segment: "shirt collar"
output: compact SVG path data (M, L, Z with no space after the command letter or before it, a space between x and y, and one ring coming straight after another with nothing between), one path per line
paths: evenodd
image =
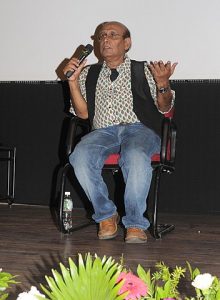
M119 73L119 74L123 72L124 71L125 71L130 68L130 59L127 54L125 54L125 58L123 63L122 63L116 68ZM107 65L105 61L103 63L103 70L106 75L109 75L111 72L111 70Z

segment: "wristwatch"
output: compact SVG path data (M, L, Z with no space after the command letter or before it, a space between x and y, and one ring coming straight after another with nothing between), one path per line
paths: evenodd
M163 94L169 91L170 90L170 86L166 87L162 87L158 88L158 92L162 94Z

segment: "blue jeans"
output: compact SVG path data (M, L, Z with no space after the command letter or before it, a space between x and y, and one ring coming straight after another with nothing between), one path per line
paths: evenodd
M105 160L111 153L120 153L120 158L119 165L120 165L125 183L125 192L124 196L125 214L121 220L125 228L134 227L145 229L149 227L150 223L143 215L147 207L147 198L152 177L151 156L160 151L160 137L140 122L137 123L124 125L116 125L105 128L97 129L84 136L78 144L69 158L70 162L74 169L77 178L94 208L94 212L93 219L98 223L113 216L117 209L113 201L109 199L108 190L106 185L102 177L102 168Z

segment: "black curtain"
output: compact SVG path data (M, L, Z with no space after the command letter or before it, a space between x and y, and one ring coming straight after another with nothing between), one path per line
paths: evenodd
M69 92L66 82L42 82L0 82L0 143L17 147L16 182L16 203L47 205L56 200L58 192L60 167L65 158L64 154L65 150L64 144L68 123ZM172 80L172 86L176 93L176 102L175 119L178 129L176 171L170 176L164 175L161 182L161 199L160 206L162 211L187 212L220 212L219 194L220 190L218 171L220 164L218 156L220 148L219 136L220 126L219 122L220 102L220 80ZM84 197L75 179L67 187L71 192L74 199L75 206L82 207ZM0 189L4 188L0 182ZM5 177L2 173L0 178Z

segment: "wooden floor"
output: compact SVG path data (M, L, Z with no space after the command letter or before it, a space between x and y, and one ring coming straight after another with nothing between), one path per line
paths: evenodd
M160 220L175 224L175 230L167 235L161 240L154 240L149 234L149 240L147 244L125 244L123 240L124 233L122 228L119 229L119 234L115 240L103 241L98 240L96 236L97 229L95 225L90 226L74 232L70 235L64 235L60 233L48 207L34 206L14 205L10 208L5 204L0 204L0 268L13 274L19 275L18 280L22 283L12 290L9 300L15 300L17 294L33 285L39 287L39 283L45 283L44 275L51 275L51 268L58 268L58 263L63 262L66 266L68 257L75 259L78 253L96 253L101 256L105 255L114 257L118 262L123 255L125 264L134 271L140 263L145 269L153 268L156 262L163 261L169 266L184 265L186 261L189 261L193 267L198 266L202 272L207 272L220 277L220 219L219 215L188 215L174 214L170 215L164 214L160 216ZM78 224L85 221L85 213L82 209L75 211L74 223Z

